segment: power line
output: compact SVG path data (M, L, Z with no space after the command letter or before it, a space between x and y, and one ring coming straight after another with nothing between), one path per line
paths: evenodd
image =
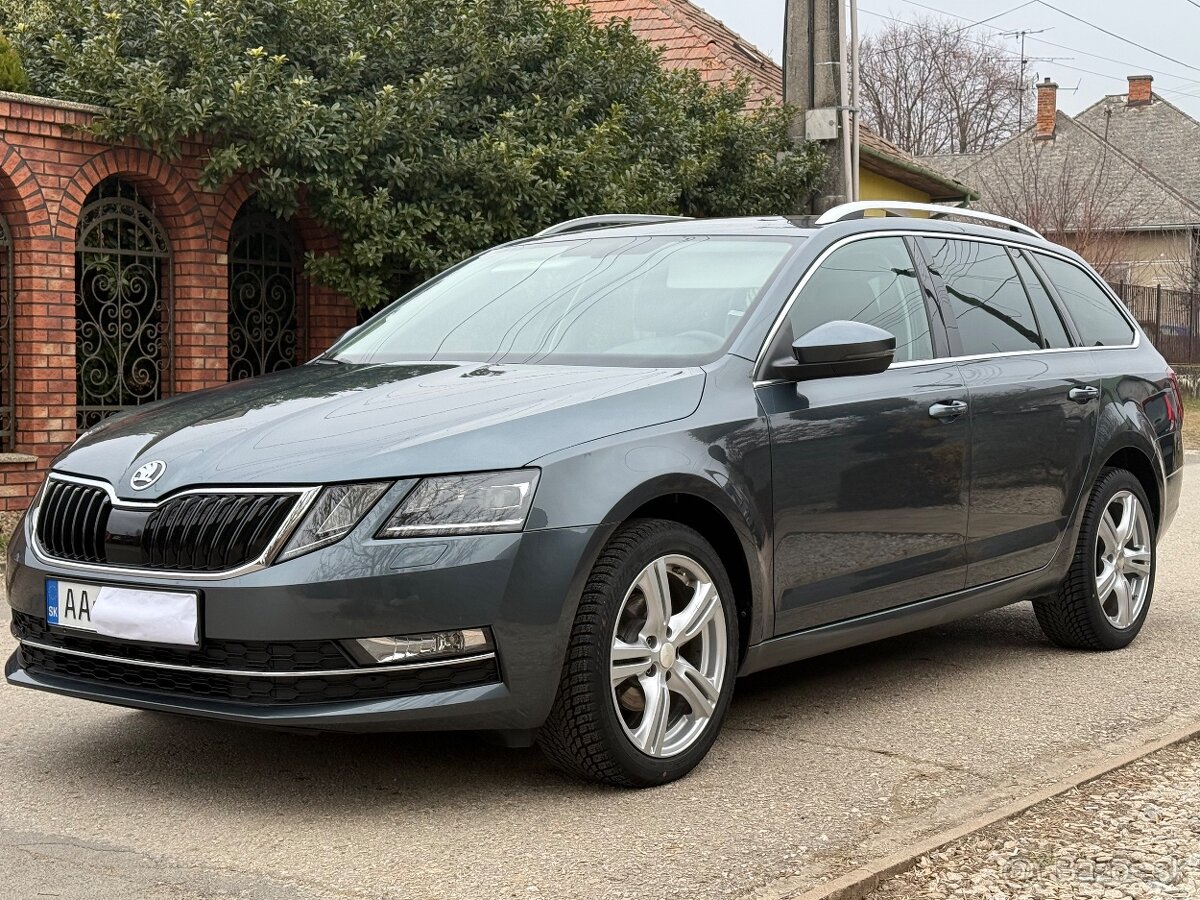
M1056 66L1112 80L1125 81L1124 77L1073 66L1058 60L1052 60ZM964 39L978 45L1013 58L1018 58L1018 52L969 37ZM919 23L915 23L889 15L880 13L860 7L860 12L902 24L911 26L916 25L920 28ZM1036 61L1052 61L1042 59ZM890 49L901 49L899 48L887 48Z
M1038 0L1027 0L1017 6L999 13L977 21L969 21L962 17L954 16L955 19L968 23L948 33L957 34L979 26L985 25L993 20L1017 11L1038 2ZM914 41L909 43L886 48L890 53L920 44L920 41ZM882 16L878 13L869 13L873 15ZM904 21L898 19L894 21ZM861 11L868 12L866 9Z
M1030 37L1031 41L1044 44L1061 49L1070 50L1079 54L1111 63L1137 69L1171 78L1183 78L1179 74L1151 68L1138 63L1134 63L1081 50L1040 38Z
M1044 0L1035 0L1041 5L1073 20L1084 24L1109 36L1125 42L1144 51L1176 64L1195 71L1200 72L1200 68L1159 52L1139 43L1072 14Z
M1100 55L1044 39L1030 37L1031 40L1118 65L1133 67L1172 78L1184 78L1180 74L1150 68L1138 63L1134 63ZM960 21L966 21L963 17L945 10L929 6L916 0L902 0L910 5L929 11L941 14ZM1077 67L1065 66L1064 67L1114 80L1124 80L1124 76L1120 77L1106 73L1099 73ZM1059 11L1042 0L1033 1ZM990 24L985 26L1002 34L1001 30ZM1185 67L1200 71L1198 68L1182 62ZM1192 3L1200 7L1200 0L1186 0ZM1149 49L1133 42L1127 41L1140 49ZM1072 18L1077 18L1068 13L1063 13ZM1151 50L1156 55L1163 55ZM1173 61L1171 57L1163 57ZM1119 39L1126 40L1117 35Z

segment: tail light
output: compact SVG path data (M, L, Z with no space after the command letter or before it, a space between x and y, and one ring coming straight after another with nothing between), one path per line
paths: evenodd
M1168 371L1171 390L1167 402L1168 418L1171 424L1177 428L1182 428L1184 413L1184 407L1181 387L1177 373L1172 369Z

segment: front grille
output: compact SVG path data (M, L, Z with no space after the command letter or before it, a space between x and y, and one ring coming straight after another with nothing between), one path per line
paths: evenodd
M229 674L156 668L112 659L96 659L20 644L21 665L32 674L43 674L105 687L124 688L180 700L204 699L260 706L293 705L386 698L429 693L500 682L496 658L409 670L373 671L367 667L351 674L308 675L300 677L272 676L266 673L288 671L280 667L286 662L293 671L318 671L333 664L334 653L342 654L335 642L227 642L206 640L203 648L196 650L172 650L67 637L47 630L42 620L14 611L13 634L57 647L179 665L197 665L253 672L261 667L264 675ZM339 662L340 669L354 668L352 661Z
M42 548L54 558L70 561L173 572L221 572L238 568L261 557L278 535L299 501L300 493L189 493L170 498L154 506L115 506L102 487L50 479L38 512L37 537Z
M151 513L142 534L141 547L146 568L173 571L220 571L235 568L256 559L267 549L297 502L296 494L226 494L207 493L187 495L166 501Z
M232 641L206 638L201 648L175 648L116 642L111 640L64 633L50 630L43 618L12 610L12 631L17 640L27 640L60 648L155 663L246 671L278 672L343 670L356 667L356 662L333 640L277 642Z
M107 493L100 487L50 480L38 514L37 536L40 543L49 553L57 558L80 562L105 563L105 536L112 505Z

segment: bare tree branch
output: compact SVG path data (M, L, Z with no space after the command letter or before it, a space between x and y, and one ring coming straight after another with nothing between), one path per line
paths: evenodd
M929 17L910 23L893 23L861 43L862 113L867 124L885 138L913 154L970 153L992 149L1016 133L1022 94L1029 88L1023 84L1020 63L994 37L964 29L948 19Z

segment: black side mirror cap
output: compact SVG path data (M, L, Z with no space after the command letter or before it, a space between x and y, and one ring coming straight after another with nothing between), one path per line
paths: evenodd
M797 381L840 376L876 374L884 371L893 364L897 342L894 335L878 327L866 323L838 320L819 325L795 340L792 345L793 359L782 359L773 363L772 368L776 377Z

